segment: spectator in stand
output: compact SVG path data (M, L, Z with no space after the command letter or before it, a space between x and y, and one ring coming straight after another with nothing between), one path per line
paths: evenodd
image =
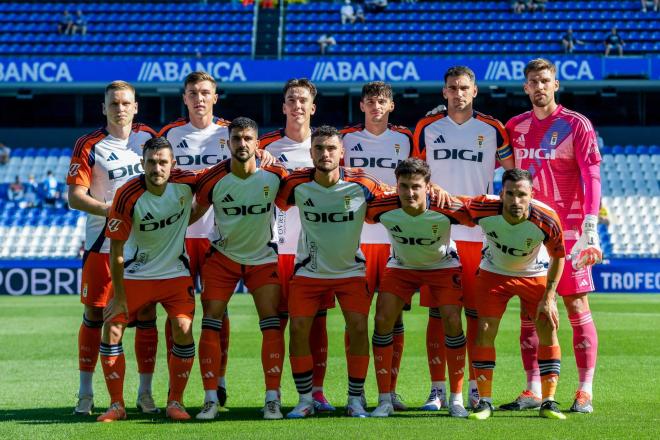
M18 175L16 175L14 182L9 186L7 196L8 200L21 203L19 202L23 201L25 192L25 188Z
M526 4L524 0L513 0L511 3L512 12L517 14L521 13L525 10L526 6Z
M55 206L61 198L60 192L58 188L58 183L51 170L47 170L47 175L42 185L43 186L44 202L45 206Z
M380 12L384 11L387 7L388 5L388 1L386 0L365 0L364 2L365 8L365 10L372 12Z
M604 41L605 47L605 56L609 56L610 51L612 47L616 47L618 51L619 56L623 56L623 47L626 43L624 41L618 33L616 27L613 27L610 33L606 37Z
M576 45L585 45L584 41L577 39L573 32L572 27L569 26L568 30L562 37L562 45L564 49L564 53L569 54L573 53Z
M320 47L320 54L325 55L328 47L335 46L337 43L334 37L328 34L322 34L317 41Z
M261 0L260 2L261 8L266 9L273 9L274 7L274 1L272 0Z
M408 3L413 4L417 3L417 0L401 0L402 3Z
M38 206L40 201L39 194L39 186L33 174L30 174L27 181L24 185L24 197L27 207L34 207Z
M11 149L4 144L5 143L0 142L0 165L3 165L8 163L10 158L11 150Z
M69 35L72 31L73 25L74 25L72 17L68 10L65 10L61 18L57 28L58 34L63 35Z
M547 0L529 0L527 4L527 9L532 12L538 11L545 12L546 10L546 6Z
M75 22L72 29L71 34L75 35L79 30L82 36L86 35L87 29L87 19L79 8L76 13L76 17Z
M649 4L652 4L653 8L654 9L652 10L656 12L660 10L660 0L641 0L642 11L647 13L647 8Z
M346 25L346 22L354 23L356 19L355 12L353 5L351 4L351 0L345 0L345 2L342 6L340 10L341 18L341 23Z
M358 19L361 23L365 23L366 21L365 13L363 8L362 5L358 4L355 8L355 15L357 21Z

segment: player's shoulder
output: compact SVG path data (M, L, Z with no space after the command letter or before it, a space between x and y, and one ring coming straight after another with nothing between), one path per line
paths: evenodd
M543 230L547 231L548 230L554 232L561 231L561 222L556 211L549 206L537 200L532 200L529 219L533 223Z
M473 112L473 117L477 120L486 124L490 125L499 130L502 131L504 130L504 126L499 120L492 116L476 111Z
M279 162L276 162L272 164L267 166L262 167L262 170L269 173L273 174L276 176L280 179L282 179L288 175L289 173L287 169L283 164Z
M283 128L271 131L264 134L259 138L259 149L263 149L270 144L281 139L285 136L284 129Z
M198 180L198 185L201 187L212 181L216 182L231 172L230 163L230 159L225 159L210 167L205 169L200 170L196 175Z
M483 195L475 196L473 197L461 198L461 201L469 207L470 211L483 217L495 215L501 212L502 203L500 197L496 195L485 194Z
M132 132L135 133L141 133L150 135L151 137L155 137L159 134L153 129L147 125L146 124L137 122L132 125Z
M176 127L181 127L189 123L189 119L187 118L179 118L174 121L166 125L158 132L158 136L161 137L167 137L168 133L173 129L178 128Z
M387 211L396 209L401 208L400 199L397 193L388 193L384 195L375 199L370 203L369 207L372 208L382 209L383 211Z
M88 151L95 145L106 137L109 133L104 128L100 128L78 138L75 144L73 152L73 157L79 157L83 152Z
M302 183L305 181L311 181L314 179L314 175L315 167L308 167L306 168L301 168L297 169L290 173L287 177L287 181L293 181Z
M412 133L410 129L404 126L400 125L392 124L388 124L388 129L393 132L402 134L408 137L412 137Z
M364 131L365 127L363 123L359 123L355 124L350 124L346 126L340 130L341 134L345 136L346 135L350 133L354 133Z
M214 116L213 119L213 123L216 125L223 127L227 127L230 125L231 121L224 119L220 117Z
M506 126L507 129L511 129L523 122L523 121L527 120L531 120L532 116L532 112L531 110L522 113L518 115L512 117L507 121Z
M146 183L143 175L139 175L132 178L123 184L117 191L113 199L114 209L118 212L127 214L132 208L140 197L146 190Z
M563 119L568 120L574 125L586 131L593 131L593 126L590 120L584 115L576 111L570 110L562 106L558 115Z
M425 116L418 121L416 125L416 131L417 131L426 127L429 125L439 121L443 119L447 116L447 111L445 110L432 115Z
M374 185L378 185L379 183L378 179L372 175L361 168L344 167L340 167L341 177L344 181L358 184L370 187Z
M558 214L553 208L546 204L536 199L532 199L531 203L533 210L531 211L536 211L544 215L554 218L558 218Z

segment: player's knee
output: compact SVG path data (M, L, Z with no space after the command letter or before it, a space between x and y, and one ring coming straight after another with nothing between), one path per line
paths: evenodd
M101 307L97 307L86 305L85 306L84 313L86 318L90 321L103 321L103 308Z
M479 318L479 329L477 339L477 345L488 346L493 345L497 332L497 322L492 319L488 318Z
M457 335L461 333L462 329L462 324L460 315L458 310L452 311L446 315L446 317L444 321L446 326L446 333L452 335Z
M178 318L171 320L172 326L172 335L175 343L180 344L187 344L192 343L192 320L185 318Z
M377 311L377 312L374 318L374 325L376 330L381 334L387 333L393 330L393 326L391 320L384 311Z
M156 310L156 306L154 305L150 305L145 307L138 311L137 315L137 319L140 321L151 321L157 318Z

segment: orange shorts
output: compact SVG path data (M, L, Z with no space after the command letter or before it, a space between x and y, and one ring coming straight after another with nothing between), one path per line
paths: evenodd
M365 277L338 278L332 279L322 279L296 276L291 279L288 305L290 317L314 317L327 301L329 297L336 297L342 310L368 315L371 303L371 296L368 291Z
M105 307L112 296L112 286L109 262L109 254L90 251L85 251L83 258L80 301L84 304L93 307Z
M193 281L196 281L198 276L201 276L202 269L206 260L208 254L210 250L210 241L206 238L185 238L185 245L186 251L189 257L190 270Z
M479 242L456 241L457 249L462 267L463 304L465 308L466 315L476 317L477 313L477 308L475 288L476 276L481 260L482 254L483 243Z
M369 291L372 296L379 287L385 271L390 255L390 244L363 244L360 246L366 260L366 278Z
M128 313L128 318L124 315L119 315L111 320L114 322L121 322L128 323L137 320L137 312L144 307L154 304L159 303L164 307L169 318L184 317L193 319L195 307L195 301L194 290L192 280L189 276L169 279L149 280L140 280L124 279L124 287L127 299Z
M290 283L294 274L295 260L295 255L291 254L283 254L278 256L278 267L281 285L282 286L281 291L280 302L278 306L278 312L284 314L288 313L288 301L290 289ZM324 297L320 310L327 310L335 307L335 302L333 294L329 294Z
M202 271L203 287L201 298L203 301L212 300L217 300L228 302L235 290L237 282L242 279L250 292L253 292L261 287L271 284L280 285L277 263L270 263L259 265L245 265L237 263L221 253L213 250L206 261Z
M509 299L516 295L521 298L521 306L528 316L534 319L539 302L542 298L546 287L546 276L532 277L519 277L497 274L480 269L477 275L475 287L477 294L478 317L486 317L501 318L505 311Z
M410 303L414 293L423 286L427 288L427 293L437 307L444 305L462 305L461 268L430 270L417 270L393 268L386 268L381 286L381 291L391 293L399 297L405 302Z

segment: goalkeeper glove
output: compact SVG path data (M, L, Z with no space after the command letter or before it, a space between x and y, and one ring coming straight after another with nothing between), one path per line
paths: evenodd
M586 215L582 225L582 233L573 247L570 257L574 269L580 269L584 267L596 264L602 262L602 252L598 235L597 228L598 218L594 215Z

